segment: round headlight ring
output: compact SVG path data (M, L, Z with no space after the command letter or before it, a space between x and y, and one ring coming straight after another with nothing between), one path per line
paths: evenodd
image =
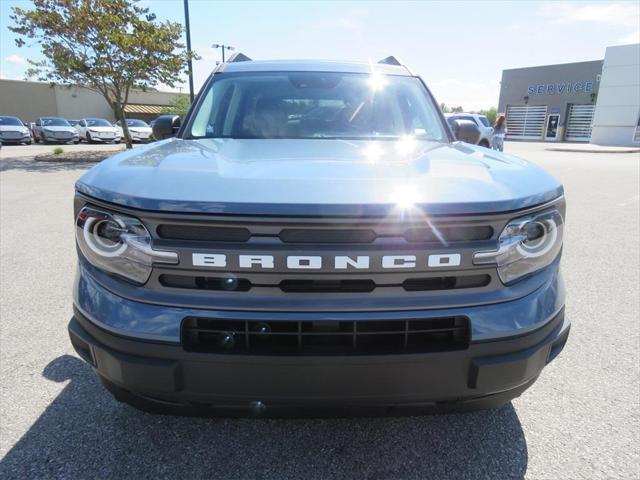
M105 242L98 233L99 228L106 223L110 222L118 226L119 229L126 230L126 226L122 220L108 216L103 217L89 217L86 221L83 230L83 237L87 245L93 251L100 256L112 258L122 255L129 245L121 240L119 244L110 244Z
M523 256L529 258L535 258L540 257L548 253L554 246L556 242L558 234L557 224L551 219L546 219L542 221L534 221L543 227L545 233L540 238L533 241L533 244L524 240L517 245L516 250Z

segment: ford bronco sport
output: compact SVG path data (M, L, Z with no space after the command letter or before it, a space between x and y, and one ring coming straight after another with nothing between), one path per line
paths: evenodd
M378 64L311 61L252 61L240 54L214 70L182 123L177 116L161 116L154 124L154 137L163 140L115 155L92 168L76 183L75 224L79 263L74 289L74 315L68 327L72 345L116 398L146 410L168 412L278 411L282 407L337 407L350 409L418 407L437 411L496 407L521 394L562 350L571 326L564 314L565 293L560 272L565 206L562 186L542 169L518 158L457 141L424 82L391 56Z

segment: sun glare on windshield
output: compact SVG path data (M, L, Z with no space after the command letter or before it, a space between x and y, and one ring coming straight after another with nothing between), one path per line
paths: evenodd
M377 73L372 73L369 78L367 82L371 90L375 92L384 89L388 82L383 74Z

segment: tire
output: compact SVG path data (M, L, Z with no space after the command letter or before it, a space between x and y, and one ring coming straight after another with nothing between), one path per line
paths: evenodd
M87 143L91 144L92 143L94 142L92 140L89 132L87 132L86 135L86 139Z
M478 145L486 148L490 148L490 145L488 141L486 140L482 140Z

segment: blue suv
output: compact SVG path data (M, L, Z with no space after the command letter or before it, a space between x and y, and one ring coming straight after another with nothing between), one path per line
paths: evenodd
M78 264L69 334L76 352L93 367L103 384L118 399L148 411L206 414L234 411L268 413L284 408L332 407L353 409L406 407L437 411L496 407L521 394L562 350L571 326L564 314L565 294L560 269L565 213L563 186L543 170L519 158L457 141L424 82L391 56L378 64L313 61L251 61L240 53L214 70L182 123L176 116L162 116L153 125L156 142L120 153L91 168L76 184L75 218ZM468 122L455 130L464 133Z

